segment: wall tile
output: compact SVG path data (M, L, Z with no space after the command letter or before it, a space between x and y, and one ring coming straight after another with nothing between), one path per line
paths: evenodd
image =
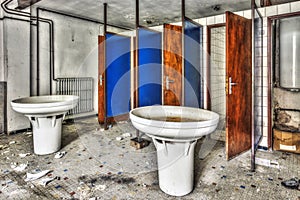
M202 25L207 25L207 18L200 18L199 20L198 18L198 23Z
M216 24L225 23L225 14L221 14L223 15L219 15L215 16L215 22Z
M292 2L291 5L291 12L296 12L300 11L300 1L295 1L297 2Z
M283 14L290 13L290 9L291 11L290 7L290 3L285 3L287 4L282 4L278 5L278 15Z
M215 18L213 15L212 17L208 17L207 20L207 25L211 25L215 24Z
M267 17L271 16L279 14L278 13L278 11L277 6L268 6L270 7L266 7L266 15Z
M252 11L250 10L246 10L248 11L243 11L243 16L246 18L251 19L252 15Z

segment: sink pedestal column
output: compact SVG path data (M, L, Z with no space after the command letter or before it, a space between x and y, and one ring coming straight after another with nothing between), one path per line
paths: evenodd
M181 196L185 195L189 193L193 190L194 180L194 151L197 140L187 141L167 141L163 139L158 139L153 137L152 139L157 150L158 173L159 181L159 185L162 191L170 195L177 196Z
M34 152L35 154L42 155L50 154L58 151L61 147L62 122L64 117L64 113L59 115L49 116L36 117L38 116L31 117L33 116L27 116L32 124Z

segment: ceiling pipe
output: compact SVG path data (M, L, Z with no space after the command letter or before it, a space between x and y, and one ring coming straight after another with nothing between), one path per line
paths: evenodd
M46 11L57 14L70 17L82 20L91 22L100 24L104 25L104 22L101 22L101 21L90 18L85 17L72 14L59 11L47 8L41 7L40 6L40 10ZM116 25L111 24L107 24L107 25L112 27L121 29L126 30L132 30L132 28Z

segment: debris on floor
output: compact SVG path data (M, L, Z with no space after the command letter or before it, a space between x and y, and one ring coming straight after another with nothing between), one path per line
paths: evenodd
M105 185L96 185L95 188L95 190L105 190L107 186Z
M8 148L9 146L5 144L6 145L0 145L0 150L2 150Z
M57 175L56 177L49 177L43 178L40 182L40 184L44 186L45 188L46 186L46 185L56 179L58 179Z
M282 185L287 188L292 189L298 189L299 185L299 179L295 177L296 178L292 178L288 180L282 181L281 184Z
M118 137L117 135L116 140L119 141L123 140L123 137L119 136Z
M123 138L127 138L132 136L132 134L128 132L127 133L123 133L122 136Z
M135 150L141 149L149 145L150 143L149 141L142 138L134 137L136 138L131 139L130 142L130 146L134 147L137 149Z
M16 144L16 141L11 141L10 140L9 145L14 144Z
M30 155L30 153L21 153L18 155L22 158L26 158L25 157Z
M66 153L67 152L63 151L61 152L57 152L54 157L56 159L62 158Z
M52 171L50 170L45 170L35 174L29 173L27 171L26 175L25 182L32 181L40 178L46 175L50 172Z
M27 168L28 164L23 164L17 165L17 163L15 163L11 165L11 168L15 171L19 172L23 171Z

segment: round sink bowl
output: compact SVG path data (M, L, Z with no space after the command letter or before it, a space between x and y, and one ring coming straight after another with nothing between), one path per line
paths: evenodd
M186 140L197 139L214 131L218 124L219 119L219 115L211 111L196 108L176 106L148 106L134 109L130 111L130 118L132 123L135 128L146 134L150 136L154 136L172 139L182 140Z
M77 104L79 100L79 96L67 95L50 95L48 96L38 96L28 97L16 99L11 102L12 109L28 117L32 125L33 139L34 149L34 153L40 155L50 154L60 150L61 146L61 142L62 122L64 119L65 115L69 110L74 108Z
M45 115L62 114L73 108L77 105L79 98L78 96L68 95L50 95L46 96L38 96L26 97L13 100L12 99L11 105L13 109L15 111L25 115Z
M188 194L193 190L194 180L194 149L198 139L205 135L212 133L217 127L219 120L219 115L213 112L207 110L189 107L173 106L149 106L134 109L130 111L130 118L132 123L135 128L151 137L156 148L157 152L158 173L160 189L169 195L178 196L182 196Z

